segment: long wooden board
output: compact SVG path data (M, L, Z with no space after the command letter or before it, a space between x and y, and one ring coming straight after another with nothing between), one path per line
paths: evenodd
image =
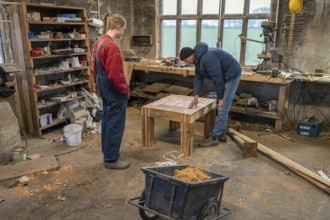
M309 177L305 179L309 180L312 179L325 186L321 189L327 189L328 192L330 192L330 182L324 179L313 172L300 165L293 161L274 151L259 143L258 144L258 151L259 151L265 154L271 158L284 165L294 171L300 172L302 177L306 176ZM246 136L245 135L230 128L228 132L238 136L242 139L250 142L254 140Z

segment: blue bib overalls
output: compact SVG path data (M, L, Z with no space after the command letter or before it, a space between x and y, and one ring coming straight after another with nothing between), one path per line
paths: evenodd
M126 117L126 111L127 105L129 98L129 93L124 95L117 92L107 77L105 70L100 61L98 57L98 53L101 48L112 41L108 41L98 47L95 58L97 71L97 80L99 92L103 102L103 109L101 125L101 143L102 151L104 155L104 161L109 162L113 162L118 160L119 156L120 148L125 127Z

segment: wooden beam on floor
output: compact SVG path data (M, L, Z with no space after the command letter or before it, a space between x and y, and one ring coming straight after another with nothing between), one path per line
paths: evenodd
M259 151L266 155L285 166L294 172L297 173L304 178L328 193L330 192L330 182L324 179L313 172L298 164L293 161L274 151L259 143L258 144L258 151ZM228 132L232 134L236 135L245 141L251 142L255 141L254 140L246 136L245 135L230 128Z

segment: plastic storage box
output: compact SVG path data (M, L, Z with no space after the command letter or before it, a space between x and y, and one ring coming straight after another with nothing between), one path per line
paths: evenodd
M320 133L321 133L323 129L323 125L324 121L322 120L310 120L308 121L300 121L298 124L297 132L298 134L313 137L318 137Z
M229 179L228 177L202 170L205 174L211 176L211 180L189 183L172 177L176 170L181 170L190 166L184 165L178 166L157 167L143 168L140 169L145 173L145 206L164 215L177 219L194 219L193 217L198 215L198 212L202 209L204 205L208 203L209 199L213 198L218 200L220 205L225 181Z

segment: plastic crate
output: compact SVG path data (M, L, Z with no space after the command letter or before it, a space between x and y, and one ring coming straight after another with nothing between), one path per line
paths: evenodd
M196 217L203 206L211 198L218 199L220 205L225 181L230 178L204 170L201 170L211 177L211 180L189 183L172 177L176 170L180 170L192 166L183 165L178 166L157 167L141 168L141 169L145 174L145 206L153 210L175 219L195 219L192 217Z
M298 124L297 132L298 134L313 137L318 137L321 132L322 132L323 128L324 121L322 120L311 120L308 122L304 121L300 121Z

